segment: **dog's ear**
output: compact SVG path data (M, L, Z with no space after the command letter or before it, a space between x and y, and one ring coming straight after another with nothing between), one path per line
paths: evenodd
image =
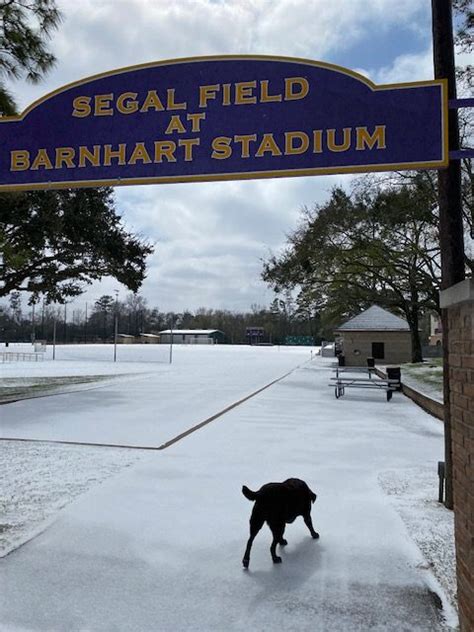
M311 491L310 492L311 502L314 503L317 497L317 495Z

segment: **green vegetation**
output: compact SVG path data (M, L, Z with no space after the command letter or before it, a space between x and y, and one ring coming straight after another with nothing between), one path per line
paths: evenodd
M3 283L0 289L0 296L5 296L17 291L26 291L32 294L30 302L42 295L48 303L56 301L61 303L84 292L84 286L105 276L112 276L134 292L138 290L145 277L146 257L153 252L153 247L124 229L121 219L114 206L113 194L110 188L103 187L96 189L84 189L0 194L0 250L3 256Z
M11 0L1 3L0 10L0 115L12 115L16 113L16 105L14 99L5 84L5 79L17 79L24 78L33 83L37 83L54 64L56 60L53 54L48 50L47 45L53 30L57 29L61 20L61 15L56 6L55 0Z
M437 228L438 220L433 210L435 200L433 183L429 175L414 175L407 183L391 184L364 178L350 194L338 188L333 189L329 201L305 210L301 224L289 238L287 248L281 255L272 257L264 264L263 279L277 291L298 289L298 303L323 312L330 325L335 325L375 303L399 314L405 318L411 330L414 362L422 362L421 341L419 331L422 313L439 310L438 302L440 267Z
M153 251L152 245L126 231L114 207L111 188L100 189L51 191L2 194L0 198L0 258L2 278L0 297L19 291L29 292L34 302L40 294L48 302L65 302L67 298L82 294L85 285L111 275L133 292L137 291L145 278L145 260ZM16 115L16 104L7 84L13 79L24 79L31 82L39 82L56 61L47 45L52 34L60 25L61 15L54 0L9 0L0 4L0 115Z
M402 372L402 375L407 375L419 382L430 386L439 388L442 392L443 384L443 358L434 358L419 364L421 363L411 364L403 364L401 368Z

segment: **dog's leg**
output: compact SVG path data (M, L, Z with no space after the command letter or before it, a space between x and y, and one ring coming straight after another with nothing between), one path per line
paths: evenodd
M284 531L286 526L279 523L269 523L269 525L273 535L273 540L270 549L271 556L274 563L282 563L282 558L276 555L276 547L278 543L286 542L283 538Z
M304 521L310 532L312 537L315 539L319 539L319 534L314 530L311 517L310 510L309 510L303 514L303 517Z
M242 561L244 568L248 568L250 559L250 553L253 541L260 530L264 523L264 518L255 511L255 505L250 519L250 536L248 540L244 556Z

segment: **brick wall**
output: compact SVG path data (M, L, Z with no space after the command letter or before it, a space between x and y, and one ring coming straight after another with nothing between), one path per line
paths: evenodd
M372 356L372 342L383 342L385 346L385 358L382 360L376 360L376 364L382 365L391 364L401 364L407 362L411 362L411 355L412 349L410 331L395 332L391 331L373 332L358 332L352 331L342 333L343 341L343 346L346 365L351 366L367 366L366 359ZM353 353L356 349L359 353Z
M458 593L461 632L474 632L474 281L468 280L442 293L442 306L448 309L449 332L450 402L452 433L453 485Z

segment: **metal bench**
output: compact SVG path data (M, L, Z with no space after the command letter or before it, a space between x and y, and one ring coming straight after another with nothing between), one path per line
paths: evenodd
M343 366L345 367L336 367L335 372L337 378L342 373L357 373L368 374L369 378L371 378L372 374L376 374L376 367L349 367Z
M332 382L329 386L334 386L335 390L335 397L339 398L345 394L345 388L362 388L377 389L385 391L387 401L391 400L393 392L399 389L401 382L397 379L381 379L377 377L372 378L372 374L375 373L375 369L371 367L366 368L364 367L343 367L345 368L338 367L336 370L336 376L330 378ZM368 377L348 376L349 372L359 374L364 373L368 373Z

